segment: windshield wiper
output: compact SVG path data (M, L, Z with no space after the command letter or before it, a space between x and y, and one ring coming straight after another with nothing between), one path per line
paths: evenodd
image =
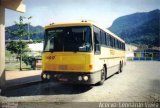
M54 49L50 49L49 52L53 53L54 51Z
M74 53L77 53L78 51L79 50L74 50Z

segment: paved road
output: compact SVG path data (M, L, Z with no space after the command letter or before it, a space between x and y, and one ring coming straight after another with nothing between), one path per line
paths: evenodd
M3 92L2 96L0 96L0 101L9 102L123 102L121 101L130 102L144 102L159 101L160 103L160 62L156 62L150 61L146 62L140 61L141 62L137 61L138 62L127 62L123 72L119 74L116 74L110 78L106 80L103 86L84 86L66 85L54 83L47 83L39 84L21 88Z

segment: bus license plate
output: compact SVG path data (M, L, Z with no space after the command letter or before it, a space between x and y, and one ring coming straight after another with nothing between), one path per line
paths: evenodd
M66 78L59 78L59 81L68 81L68 79Z
M60 65L59 68L61 70L67 70L67 65Z

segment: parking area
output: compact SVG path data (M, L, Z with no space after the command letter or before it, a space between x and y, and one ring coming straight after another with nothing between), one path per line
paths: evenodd
M0 101L3 102L154 102L160 102L160 62L154 61L133 61L131 62L127 62L127 63L122 73L114 75L105 81L104 85L100 86L92 85L93 86L72 85L68 85L55 83L51 82L47 83L40 83L20 88L10 90L2 91L2 96L0 96Z

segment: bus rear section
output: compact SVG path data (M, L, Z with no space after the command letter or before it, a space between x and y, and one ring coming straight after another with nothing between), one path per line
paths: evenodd
M93 58L92 60L93 56L92 49L93 51L92 40L92 31L90 25L76 24L72 25L57 25L50 27L46 29L44 46L44 50L42 58L42 71L43 69L42 76L41 76L43 80L51 80L61 82L69 83L86 84L95 84L99 79L95 77L97 77L96 73L93 73L93 64L92 66Z

